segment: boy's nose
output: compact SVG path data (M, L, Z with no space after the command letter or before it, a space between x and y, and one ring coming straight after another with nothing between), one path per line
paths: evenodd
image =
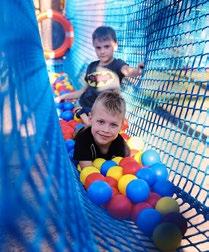
M109 125L108 124L104 124L102 130L105 132L109 132L110 130Z

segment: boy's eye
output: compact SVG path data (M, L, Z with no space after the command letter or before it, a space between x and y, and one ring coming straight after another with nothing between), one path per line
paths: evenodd
M103 124L104 122L104 120L98 120L96 121L100 124Z
M105 47L105 49L107 49L111 46L107 45L103 47Z
M114 128L118 127L118 125L114 123L113 124L112 122L111 127Z

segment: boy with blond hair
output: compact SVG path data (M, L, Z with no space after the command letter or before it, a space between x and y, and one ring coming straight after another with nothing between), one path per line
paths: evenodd
M102 91L96 99L89 116L89 119L92 125L79 131L76 136L75 140L74 159L79 162L81 168L92 165L93 160L97 158L103 158L109 160L117 156L125 157L130 155L130 151L126 143L122 137L119 133L121 129L125 116L126 106L125 101L119 93L115 91Z

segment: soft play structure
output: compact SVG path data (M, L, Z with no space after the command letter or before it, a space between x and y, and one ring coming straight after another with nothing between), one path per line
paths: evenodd
M177 251L186 252L201 252L209 250L209 201L208 197L209 181L209 2L205 0L131 0L127 1L117 0L66 0L63 15L71 22L73 30L73 41L63 56L57 59L45 59L33 0L1 0L0 19L0 142L0 252L21 251L92 252L101 251L122 252L159 251L150 238L143 234L132 221L114 219L102 208L91 202L79 180L79 172L69 158L61 131L49 79L49 72L66 72L74 88L78 90L83 84L83 79L87 65L96 58L91 39L91 35L94 29L102 24L111 26L116 30L119 46L115 55L134 66L143 61L145 66L141 78L125 79L122 85L122 93L127 103L128 135L142 137L146 149L156 149L169 172L169 179L175 186L174 198L178 201L182 215L187 219L188 228Z

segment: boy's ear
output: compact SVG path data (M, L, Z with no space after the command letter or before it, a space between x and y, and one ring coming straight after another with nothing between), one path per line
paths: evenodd
M92 115L90 111L88 114L88 115L90 122L92 119Z
M114 50L115 52L118 48L118 43L116 41L114 44Z

